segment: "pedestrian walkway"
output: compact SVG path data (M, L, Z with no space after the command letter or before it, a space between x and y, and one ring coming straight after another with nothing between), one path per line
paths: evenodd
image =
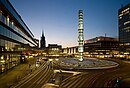
M32 62L30 67L29 64L30 63L21 64L6 72L7 73L0 74L0 88L8 88L17 83L21 80L27 75L31 74L31 70L32 72L36 69L35 65L35 61L33 64Z
M60 70L54 70L54 73L58 73L56 72L63 73L61 72L66 73L72 73L74 75L72 76L82 73L80 72L72 71Z

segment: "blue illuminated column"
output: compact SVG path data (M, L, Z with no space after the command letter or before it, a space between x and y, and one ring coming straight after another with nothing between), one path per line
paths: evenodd
M83 20L83 10L79 10L79 15L78 28L78 34L79 32L78 40L79 46L78 46L79 60L82 61L83 61L83 50L84 52L83 48L84 42L84 37L83 33L84 29Z

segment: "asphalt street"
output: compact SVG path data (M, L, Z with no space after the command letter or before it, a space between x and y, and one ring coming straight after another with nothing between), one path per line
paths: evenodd
M114 61L118 62L120 65L118 67L109 69L101 70L87 70L82 72L82 74L68 78L67 80L63 80L61 86L60 84L60 88L86 88L90 87L88 88L101 87L99 88L104 87L127 87L130 85L125 85L123 84L122 80L127 79L125 78L130 78L130 73L129 69L130 67L130 63L126 63L125 61L121 60L117 60L111 59ZM117 79L119 80L117 81L121 81L119 84L116 84Z

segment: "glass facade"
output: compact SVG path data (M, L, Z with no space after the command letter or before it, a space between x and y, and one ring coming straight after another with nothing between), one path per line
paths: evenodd
M21 18L17 12L15 10L8 0L0 0L0 74L1 72L5 72L9 69L15 66L16 66L21 63L25 60L25 58L23 54L23 52L26 53L26 51L30 51L36 49L36 48L38 45L38 44L35 40L33 35Z
M125 52L129 52L130 50L130 4L129 4L125 6L120 9L119 8L118 15L118 20L119 30L119 34L120 48L121 53L122 51Z

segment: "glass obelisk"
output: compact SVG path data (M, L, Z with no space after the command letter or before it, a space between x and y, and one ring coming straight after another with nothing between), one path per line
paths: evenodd
M79 32L78 38L78 42L79 44L78 49L79 57L79 61L83 61L83 53L84 49L83 51L84 40L84 36L83 31L84 31L83 18L83 10L79 10L78 21L79 19L78 24L78 34Z

